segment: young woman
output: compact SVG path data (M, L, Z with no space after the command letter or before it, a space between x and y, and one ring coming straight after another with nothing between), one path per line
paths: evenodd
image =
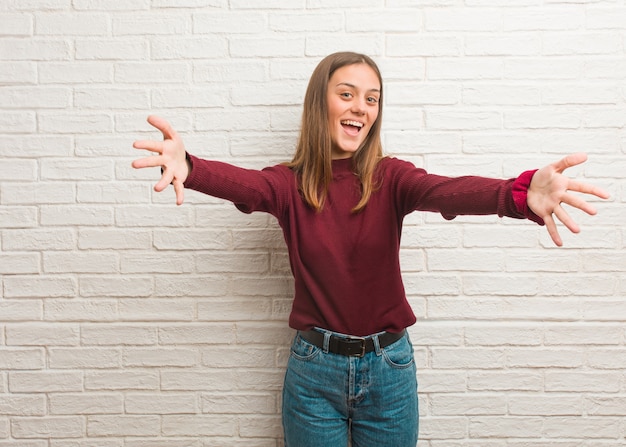
M410 163L383 155L380 137L383 89L380 71L371 57L346 51L325 57L313 72L306 92L299 140L292 162L252 171L216 161L203 160L187 153L180 137L165 120L151 115L147 120L163 133L164 141L136 141L134 147L158 154L133 161L134 168L162 166L162 177L154 187L157 192L173 183L177 204L183 204L183 188L189 188L233 202L243 212L263 211L276 217L284 233L295 283L294 301L288 324L298 331L293 343L283 389L283 422L286 447L345 447L351 437L353 447L413 447L417 444L418 422L417 384L413 350L405 329L417 321L406 299L398 258L403 217L416 210L439 212L447 219L466 214L487 214L530 219L545 226L556 245L562 244L553 216L575 233L579 228L561 206L562 202L594 215L594 208L569 190L607 198L607 193L593 186L568 179L561 173L568 167L585 162L585 154L573 154L540 170L525 172L515 179L501 180L471 176L452 178L429 174Z

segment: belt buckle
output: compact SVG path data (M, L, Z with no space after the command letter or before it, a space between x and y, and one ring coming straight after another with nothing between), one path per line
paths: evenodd
M366 352L366 338L363 337L351 336L350 335L349 340L352 341L359 342L359 352L352 354L353 353L349 354L354 357L357 357L362 358L365 356Z

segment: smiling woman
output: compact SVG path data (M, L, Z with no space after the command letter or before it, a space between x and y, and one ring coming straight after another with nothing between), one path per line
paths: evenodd
M357 53L335 53L322 60L313 72L306 92L298 144L293 161L259 170L245 169L217 161L204 160L187 153L179 134L163 119L151 116L148 121L162 132L164 141L136 141L133 146L158 154L133 161L134 168L161 166L164 173L154 189L159 192L173 183L178 205L183 203L183 188L188 188L231 201L244 213L258 211L272 214L280 223L287 246L295 288L289 324L296 331L285 376L282 413L286 447L346 447L350 438L354 447L378 446L413 447L417 444L418 418L416 367L406 329L417 321L407 299L400 270L399 251L403 219L415 210L438 212L448 219L464 214L493 214L545 223L556 245L562 244L552 216L556 216L574 233L579 229L560 205L565 203L593 214L596 210L570 190L607 198L609 194L588 184L570 180L561 173L567 168L585 161L584 154L572 155L541 169L522 173L517 178L498 179L470 176L454 178L430 174L408 162L383 156L380 134L382 115L383 82L374 60Z
M370 129L379 116L380 91L380 83L377 73L369 66L365 64L355 64L345 66L335 71L329 82L327 98L328 104L328 120L332 142L332 159L350 158L356 153L366 139Z

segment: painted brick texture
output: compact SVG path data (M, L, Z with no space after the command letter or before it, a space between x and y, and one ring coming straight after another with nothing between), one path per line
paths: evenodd
M328 53L346 49L367 53L378 61L385 79L385 151L440 174L510 177L577 151L588 152L590 162L567 173L604 187L612 193L608 202L594 201L600 213L593 217L571 212L583 228L580 236L563 233L565 248L554 248L545 230L532 223L487 217L462 217L448 223L435 214L414 214L405 220L401 260L408 295L419 321L411 330L419 371L421 415L420 447L602 447L626 445L626 43L626 2L622 0L277 0L258 2L243 0L1 0L0 5L0 447L282 447L280 393L292 332L287 326L292 284L282 235L274 220L264 214L244 215L225 202L187 190L185 205L176 208L172 189L158 195L152 189L159 170L134 171L129 163L141 154L130 147L136 138L159 138L144 120L152 112L170 119L192 153L257 169L290 158L295 144L306 83L315 64Z

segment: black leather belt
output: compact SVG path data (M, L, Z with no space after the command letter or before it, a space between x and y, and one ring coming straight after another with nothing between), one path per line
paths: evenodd
M330 352L346 356L351 356L362 357L366 354L375 350L374 337L357 337L351 336L347 338L334 335L331 335L328 348ZM309 331L299 331L299 335L306 341L320 348L324 349L324 344L325 334L322 332L311 330ZM385 332L377 336L379 341L379 347L383 348L390 345L404 337L406 330L398 333Z

